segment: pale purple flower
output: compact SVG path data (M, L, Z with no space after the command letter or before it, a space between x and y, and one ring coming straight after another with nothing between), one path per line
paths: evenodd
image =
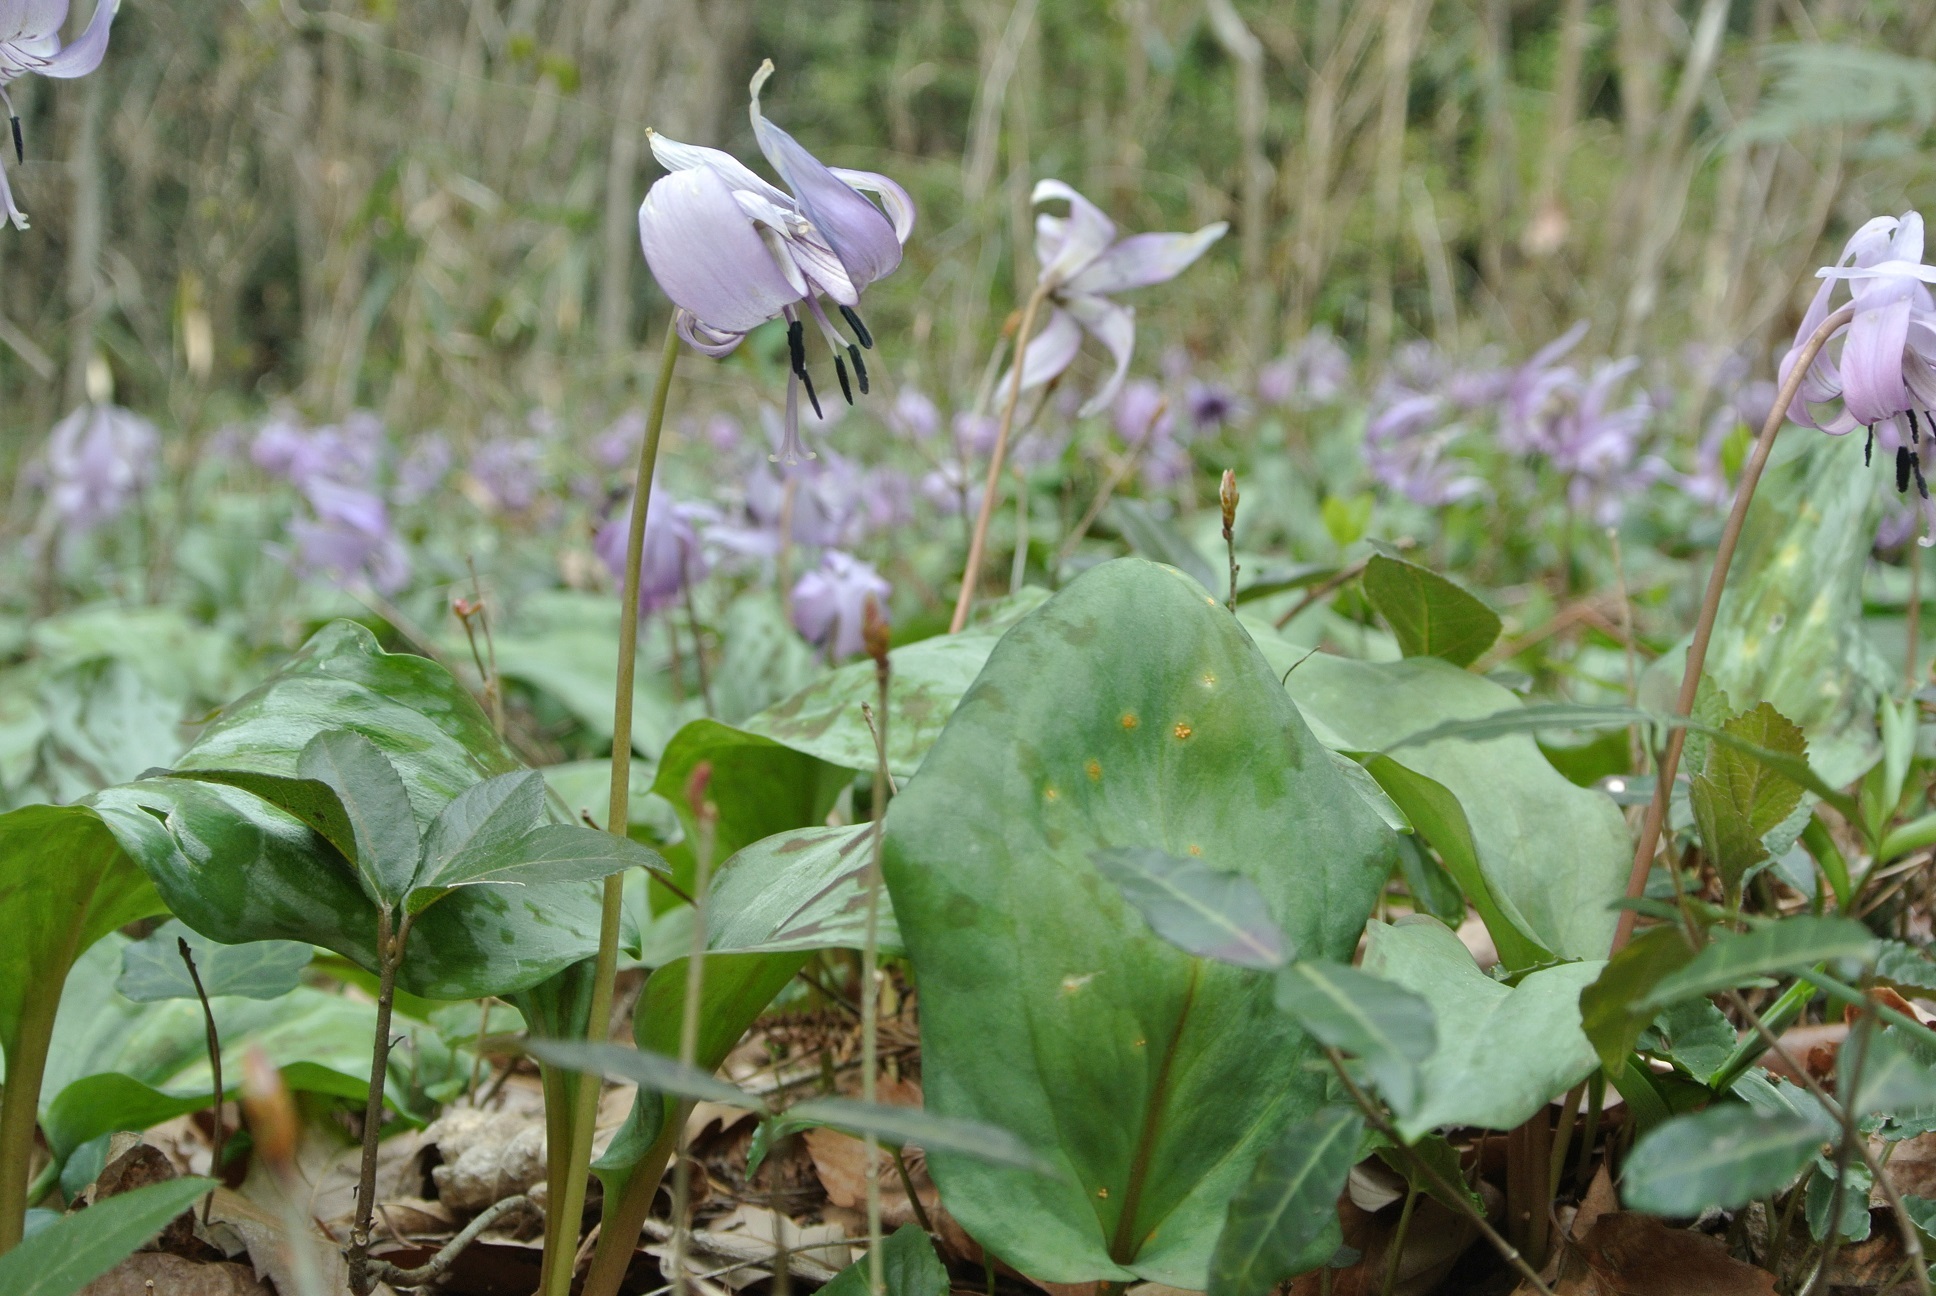
M543 447L534 439L500 436L488 442L477 451L470 464L470 474L481 488L490 507L496 511L516 513L529 509L536 500L542 478Z
M952 516L963 512L974 513L979 509L984 483L981 476L959 461L945 462L924 475L918 485L919 496L940 515Z
M372 492L318 476L302 486L314 514L313 519L299 518L290 522L289 533L296 543L297 566L307 574L322 574L342 584L365 579L373 589L387 595L404 586L410 575L410 563L402 545L391 528L387 509L382 499Z
M706 420L704 428L704 439L713 450L729 455L738 450L743 440L741 428L737 420L722 414L716 414Z
M1298 393L1299 375L1297 361L1293 356L1285 355L1260 367L1256 380L1256 391L1259 399L1267 406L1288 406Z
M1440 507L1475 497L1485 492L1482 479L1461 471L1460 463L1446 459L1447 450L1463 431L1457 424L1447 424L1445 403L1437 396L1403 392L1368 420L1362 454L1374 481L1424 507Z
M898 183L875 173L826 167L794 139L763 116L759 91L774 69L767 60L750 84L750 115L759 148L791 192L769 184L725 151L674 142L655 133L649 136L654 155L671 173L653 184L639 212L642 249L659 285L679 308L676 328L684 340L707 356L730 353L750 330L776 317L787 319L791 369L787 400L789 434L781 457L802 457L797 435L798 388L805 385L810 404L820 407L806 364L802 311L811 316L831 349L843 393L852 400L845 360L851 358L862 394L870 386L859 351L873 342L855 309L866 286L896 270L915 219L914 204ZM838 308L855 337L851 343L835 329L820 302L823 297ZM878 196L881 208L863 195Z
M917 388L910 386L899 390L887 420L894 430L919 442L929 442L939 430L941 418L940 411L934 402Z
M1186 390L1184 399L1195 431L1200 434L1215 431L1247 412L1242 402L1232 390L1217 383L1196 382Z
M603 468L613 470L623 467L633 459L643 438L647 421L642 411L631 410L622 414L616 419L593 440L591 450L593 460Z
M1175 416L1161 387L1150 379L1137 379L1123 385L1114 403L1112 418L1117 435L1126 445L1135 446L1150 438L1159 441L1169 440L1175 427Z
M719 513L707 504L674 500L667 491L655 485L652 490L642 547L638 611L644 615L674 604L688 586L704 578L711 565L699 538L698 527L717 521ZM593 549L616 581L623 581L631 507L629 500L595 535Z
M1906 494L1913 481L1932 529L1919 542L1926 547L1936 542L1936 511L1922 471L1924 421L1936 430L1936 307L1925 284L1936 281L1936 266L1923 265L1924 223L1912 210L1899 217L1877 217L1853 234L1836 263L1817 272L1825 280L1804 316L1793 347L1781 362L1780 373L1785 381L1801 345L1828 317L1838 281L1848 280L1855 313L1813 361L1787 414L1793 421L1838 436L1866 426L1865 461L1877 446L1894 455L1897 492ZM1841 411L1818 414L1812 406L1831 406L1839 398Z
M1125 378L1135 342L1134 310L1112 301L1113 294L1174 279L1227 231L1227 222L1217 222L1190 233L1145 233L1117 240L1115 223L1069 185L1058 180L1042 180L1034 187L1032 204L1061 200L1070 206L1066 218L1040 212L1035 219L1038 289L1047 289L1050 314L1030 340L1021 362L1022 388L1041 387L1064 372L1076 358L1085 330L1103 344L1114 359L1114 371L1077 412L1086 418L1110 406ZM996 389L1005 392L1010 379L1003 377Z
M837 659L853 655L863 648L862 630L865 605L870 598L884 606L892 588L872 566L840 550L826 551L819 566L801 575L791 593L793 624L805 638L817 644L828 645L831 656Z
M104 57L118 0L98 0L86 30L72 43L64 46L59 35L69 14L69 0L0 0L0 101L7 109L16 159L24 163L24 142L20 121L5 87L28 72L53 79L74 79L95 71ZM29 228L28 216L16 205L8 182L4 160L4 145L0 145L0 206L17 230Z
M453 463L453 451L447 439L440 433L433 432L418 439L398 466L393 496L395 503L407 506L417 503L428 497L442 485Z
M1499 431L1500 444L1514 454L1550 450L1552 442L1553 422L1568 392L1577 385L1578 375L1573 368L1558 363L1586 334L1589 323L1581 320L1555 341L1542 348L1509 377L1503 399Z
M367 412L355 412L340 424L311 429L305 427L286 411L277 414L261 427L251 448L251 457L257 465L304 490L315 479L366 487L373 479L382 448L383 432L381 422Z
M1627 376L1639 367L1639 359L1602 362L1588 381L1578 387L1567 407L1552 420L1549 456L1556 468L1568 475L1568 501L1575 511L1589 513L1600 526L1617 524L1629 500L1669 474L1667 465L1656 457L1640 455L1640 444L1653 408L1644 394L1623 405L1614 407L1614 393Z
M999 420L988 415L962 411L955 414L951 422L951 429L959 452L970 457L984 458L992 452L999 433Z
M1349 355L1328 328L1319 327L1304 337L1286 354L1260 368L1257 379L1257 396L1267 405L1312 408L1332 403L1344 393L1351 380L1351 363Z
M31 468L31 479L44 493L44 525L75 534L87 532L118 516L140 491L152 483L156 473L159 436L151 422L117 405L95 404L78 407L55 426L37 463Z

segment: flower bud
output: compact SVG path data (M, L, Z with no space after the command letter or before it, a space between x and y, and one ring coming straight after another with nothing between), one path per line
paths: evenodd
M244 1053L241 1089L241 1101L257 1154L280 1177L295 1172L299 1123L294 1104L278 1070L260 1046L252 1046Z
M1219 499L1221 507L1223 534L1227 540L1232 534L1239 498L1234 470L1226 469L1222 475L1219 492Z

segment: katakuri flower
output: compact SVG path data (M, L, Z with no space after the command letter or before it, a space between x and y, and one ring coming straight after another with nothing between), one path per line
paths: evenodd
M71 44L63 45L59 34L69 14L69 0L0 0L0 102L8 111L15 159L24 163L24 140L21 123L5 87L28 72L53 79L72 79L86 75L97 68L104 57L118 0L99 0L86 30ZM15 204L7 178L3 152L0 148L0 205L17 230L29 228L28 216Z
M1804 316L1792 347L1780 364L1779 375L1786 381L1800 348L1831 314L1837 283L1848 280L1854 313L1849 323L1836 331L1811 364L1787 413L1791 421L1838 436L1866 427L1865 463L1878 445L1893 457L1897 491L1905 495L1914 484L1931 530L1918 541L1926 547L1936 543L1936 510L1923 471L1923 423L1936 434L1936 307L1926 284L1936 281L1936 266L1923 264L1924 221L1911 210L1900 217L1878 217L1867 222L1849 239L1836 263L1817 272L1823 283Z
M870 598L884 605L892 588L872 566L839 550L827 550L819 567L804 573L793 588L791 598L793 623L802 635L816 644L827 645L834 659L846 658L861 650L864 612Z
M639 610L643 615L674 604L686 588L702 579L712 568L700 540L698 527L719 521L718 510L699 502L677 501L656 484L652 489L641 556ZM593 548L615 580L623 580L631 508L629 502L597 531Z
M93 404L75 410L55 426L38 462L30 470L30 479L44 491L43 525L73 534L83 533L115 518L155 477L159 437L152 423L131 411L115 405Z
M638 212L642 247L656 281L678 307L676 329L686 342L707 356L722 356L734 350L749 331L776 317L787 320L791 371L783 458L791 462L806 453L798 438L798 389L802 385L817 413L820 405L806 362L804 314L812 318L831 349L844 396L854 399L845 361L851 358L862 395L870 385L860 351L874 341L855 310L866 287L896 270L915 221L915 207L902 186L877 173L827 167L761 113L760 90L774 68L765 61L750 82L750 113L758 147L791 191L779 189L721 150L679 143L651 133L653 155L671 172L653 184ZM851 342L830 322L821 299L833 303L854 335Z
M1034 187L1032 204L1066 200L1070 213L1064 218L1041 212L1036 218L1036 258L1038 262L1038 291L1046 291L1051 310L1047 320L1029 341L1022 362L1021 387L1027 389L1044 385L1064 372L1077 356L1085 330L1107 347L1114 361L1114 372L1077 412L1085 418L1110 406L1125 378L1135 343L1135 311L1112 300L1114 293L1165 282L1184 271L1227 231L1227 222L1216 222L1191 233L1144 233L1117 240L1115 223L1073 188L1060 180L1044 179ZM1006 392L1010 377L1003 377L995 389Z

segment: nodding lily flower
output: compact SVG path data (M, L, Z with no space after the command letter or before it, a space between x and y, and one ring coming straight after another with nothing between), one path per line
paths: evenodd
M842 551L830 548L823 555L821 565L803 574L793 588L791 596L793 624L810 641L826 646L834 659L848 658L863 648L863 617L868 599L884 604L891 592L891 585L870 565Z
M1897 491L1905 495L1913 482L1932 530L1918 541L1926 547L1936 543L1936 510L1923 471L1923 432L1936 430L1936 305L1926 284L1936 281L1936 266L1923 264L1924 224L1920 214L1910 210L1899 217L1877 217L1855 231L1835 264L1817 272L1824 281L1804 316L1792 347L1779 370L1785 382L1799 349L1829 315L1837 282L1848 281L1855 315L1835 336L1842 339L1838 356L1825 346L1811 365L1788 412L1792 421L1838 436L1866 427L1865 462L1871 462L1877 445L1893 456ZM1818 415L1813 406L1830 404L1840 398L1841 412Z
M896 270L915 220L914 204L899 184L877 173L827 167L761 113L760 90L774 69L770 60L763 63L750 83L750 113L758 147L792 192L774 186L722 150L679 143L651 133L653 155L672 173L653 183L639 211L643 252L659 285L678 307L676 328L685 341L703 354L720 357L734 350L749 331L776 317L787 320L791 370L787 401L787 436L780 456L790 463L804 456L798 435L798 387L803 386L817 414L821 408L806 362L804 314L811 317L832 351L843 395L853 401L846 360L851 358L862 395L870 388L860 351L874 342L855 309L866 286ZM850 342L830 321L821 299L833 303L854 335Z
M1085 330L1108 348L1116 365L1110 378L1079 408L1078 417L1088 417L1110 406L1125 379L1135 340L1135 311L1110 300L1114 293L1169 281L1186 269L1227 231L1227 222L1217 222L1190 233L1144 233L1117 240L1115 223L1064 181L1044 179L1034 187L1032 204L1060 200L1069 203L1068 217L1040 213L1036 218L1036 256L1039 266L1038 289L1047 289L1050 317L1029 342L1021 363L1023 389L1041 386L1062 374L1075 359ZM995 389L1004 392L1011 379L1005 375Z
M155 426L131 411L115 405L95 404L80 407L54 426L41 457L28 467L28 480L45 491L42 526L71 534L86 533L118 516L155 479L160 442Z
M69 0L0 0L0 104L4 104L9 115L13 148L17 161L24 162L24 140L20 121L5 87L27 72L57 79L74 79L94 71L104 57L118 0L98 0L88 27L74 43L63 46L59 35L69 13ZM29 228L28 216L16 206L6 176L4 161L0 156L0 205L17 230Z

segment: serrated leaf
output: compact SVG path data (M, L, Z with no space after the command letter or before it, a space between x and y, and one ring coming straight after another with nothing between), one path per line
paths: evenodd
M1367 596L1392 630L1405 657L1436 656L1461 667L1468 666L1496 642L1502 626L1498 615L1472 594L1451 581L1421 566L1382 555L1374 555L1367 564L1362 578Z
M1711 1207L1733 1209L1788 1186L1813 1158L1828 1135L1822 1127L1802 1115L1763 1114L1748 1107L1729 1104L1668 1120L1639 1140L1623 1169L1622 1197L1629 1208L1670 1216L1694 1216Z
M1612 1074L1623 1068L1638 1039L1660 1010L1649 1005L1649 998L1660 982L1693 961L1695 954L1676 926L1662 925L1640 931L1624 948L1613 955L1594 983L1582 989L1580 996L1582 1028L1594 1045L1604 1068Z
M1420 1097L1420 1063L1430 1056L1437 1042L1435 1018L1427 1001L1393 983L1344 964L1309 958L1279 970L1275 992L1276 1004L1318 1041L1357 1058L1381 1095L1401 1118L1415 1109Z
M1288 939L1269 916L1263 897L1253 882L1241 875L1220 870L1199 859L1183 859L1153 847L1120 847L1092 852L1095 864L1159 936L1191 954L1242 967L1264 970L1279 968L1293 955Z
M1835 1231L1846 1240L1858 1242L1868 1239L1871 1230L1870 1197L1873 1179L1866 1165L1858 1159L1852 1159L1839 1176L1842 1185ZM1831 1211L1838 1209L1836 1188L1838 1178L1832 1158L1818 1153L1804 1193L1804 1214L1811 1236L1818 1242L1828 1238Z
M1903 989L1936 991L1936 961L1932 961L1924 952L1904 942L1884 941L1875 967L1877 979Z
M1640 1006L1656 1011L1680 999L1701 996L1744 986L1768 974L1798 971L1814 964L1841 959L1873 960L1878 942L1865 926L1853 919L1799 915L1740 932L1723 932L1684 967L1660 980Z
M306 743L298 759L298 776L325 784L334 792L351 827L356 873L366 895L378 905L393 905L404 899L416 870L421 847L415 815L401 775L379 747L364 736L351 730L324 730Z
M1803 790L1799 784L1767 764L1735 747L1715 743L1708 745L1703 768L1692 779L1690 799L1703 844L1730 891L1738 890L1745 873L1769 854L1762 838L1782 824L1799 806ZM1747 744L1806 761L1807 743L1802 731L1765 701L1723 723L1723 731Z
M212 998L227 995L262 1000L275 999L295 989L313 956L313 947L300 942L263 941L234 945L219 944L194 933L178 920L171 920L142 940L125 947L122 956L122 970L115 987L125 997L135 1002L197 998L196 987L180 954L178 941L188 941L205 994Z
M1364 1127L1361 1115L1347 1107L1328 1107L1289 1128L1261 1154L1248 1181L1230 1201L1225 1224L1211 1259L1208 1296L1263 1296L1286 1279L1322 1266L1343 1244L1336 1203L1356 1158Z
M140 1188L102 1200L83 1211L63 1216L33 1233L0 1258L0 1290L11 1296L71 1296L138 1249L203 1194L216 1187L208 1178L181 1178Z
M785 1116L790 1121L823 1125L857 1135L870 1135L894 1145L914 1143L929 1151L938 1150L971 1156L988 1163L1053 1176L1052 1165L1008 1130L983 1122L944 1117L915 1108L875 1104L839 1098L820 1098L800 1102L787 1109Z

